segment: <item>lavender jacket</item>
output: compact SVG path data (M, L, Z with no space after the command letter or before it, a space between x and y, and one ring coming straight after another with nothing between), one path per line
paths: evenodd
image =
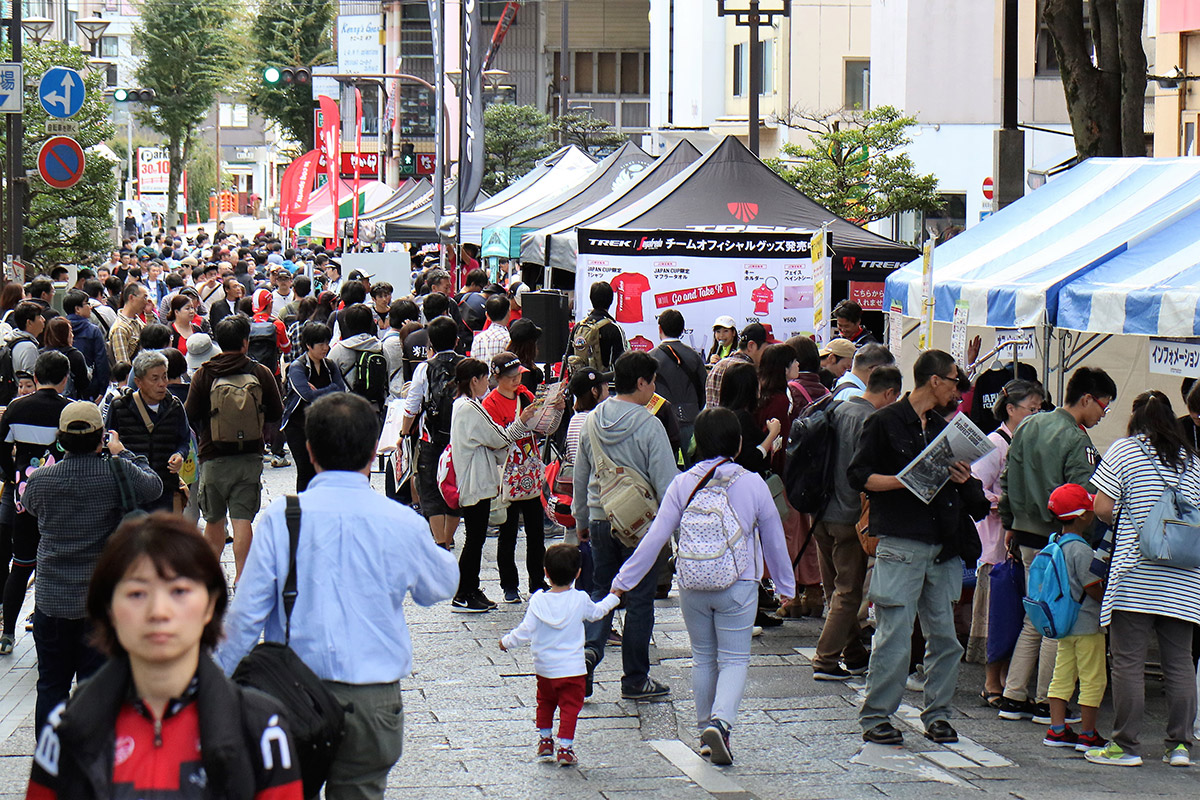
M735 482L729 492L730 503L743 525L755 533L751 540L754 558L740 576L741 580L760 580L763 575L764 559L775 584L776 593L784 597L795 597L795 577L780 518L770 491L761 477L754 473L745 473ZM684 507L694 488L719 459L709 459L695 465L672 480L659 509L658 515L634 552L624 564L612 583L612 588L626 591L633 588L655 566L659 554L669 538L677 531ZM716 477L724 477L742 469L732 462L717 467Z

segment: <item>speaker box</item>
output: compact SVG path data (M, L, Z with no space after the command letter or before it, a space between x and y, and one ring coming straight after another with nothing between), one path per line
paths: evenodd
M566 348L570 315L569 301L566 292L555 290L526 291L522 296L522 316L532 321L542 329L542 335L538 341L537 358L540 363L554 363L560 360Z

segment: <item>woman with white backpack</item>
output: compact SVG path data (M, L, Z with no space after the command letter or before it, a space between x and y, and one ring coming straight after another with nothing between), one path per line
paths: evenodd
M758 588L765 564L776 578L776 590L784 601L794 596L795 586L782 525L770 491L762 477L734 463L743 445L739 420L729 408L704 409L695 420L696 465L672 480L651 527L613 581L612 592L619 595L637 585L644 575L655 566L660 551L673 534L677 544L676 566L683 616L691 641L693 656L693 689L703 755L709 755L713 764L732 764L729 738L747 680L752 628L758 604Z

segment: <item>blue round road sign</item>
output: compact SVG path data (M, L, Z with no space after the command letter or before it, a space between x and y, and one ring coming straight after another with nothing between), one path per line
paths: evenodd
M82 147L72 138L64 136L55 136L47 140L41 147L38 154L37 165L40 177L53 188L63 189L71 187L81 179L85 165L85 157Z
M49 69L40 80L38 92L40 103L47 113L56 118L69 118L78 113L82 106L85 96L85 86L82 76L77 70L60 66L56 66Z

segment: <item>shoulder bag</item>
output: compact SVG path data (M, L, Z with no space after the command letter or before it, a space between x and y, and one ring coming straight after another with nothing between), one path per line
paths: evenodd
M1185 568L1200 568L1200 509L1182 492L1182 482L1187 473L1191 455L1187 456L1178 483L1173 485L1163 473L1159 459L1145 444L1141 443L1142 450L1150 460L1165 485L1162 493L1151 508L1146 520L1139 530L1139 547L1142 558L1152 563Z
M286 497L286 517L289 536L288 572L283 588L282 596L285 618L285 642L263 641L243 658L233 673L233 682L264 692L279 701L287 710L292 736L301 770L305 797L315 797L326 779L344 734L344 709L321 680L290 647L290 623L297 596L297 556L301 517L299 498L295 494Z
M631 468L616 464L608 456L599 440L596 414L591 414L585 423L594 455L596 476L599 483L599 500L606 517L612 527L613 535L626 547L635 547L648 530L658 510L658 502L655 493L646 479Z

